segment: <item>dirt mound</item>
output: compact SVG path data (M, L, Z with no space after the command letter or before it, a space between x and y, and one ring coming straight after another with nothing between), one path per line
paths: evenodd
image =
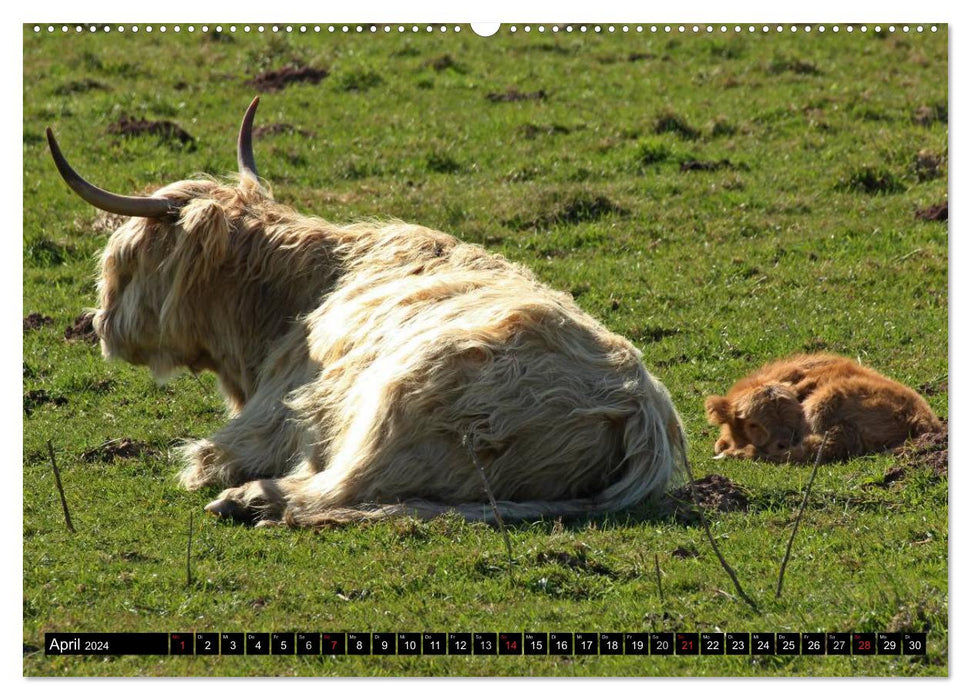
M147 447L144 443L138 442L128 438L121 438L106 442L99 446L90 450L85 451L81 456L84 461L92 462L97 461L110 462L117 458L127 458L136 457L147 451Z
M540 90L533 92L524 93L514 88L510 88L503 92L491 92L486 95L486 99L494 103L505 102L513 102L535 100L543 101L547 99L548 95L545 90Z
M142 119L137 119L127 116L122 116L119 120L108 127L108 132L128 137L147 135L157 136L164 143L181 146L194 146L196 140L190 134L173 122L166 120L157 121Z
M277 92L294 83L310 83L315 85L330 74L326 69L318 69L307 66L291 65L281 69L264 71L258 74L245 83L263 92Z
M930 206L926 208L917 210L914 215L918 219L929 221L948 221L948 201L940 204Z
M710 474L693 482L700 506L707 511L727 512L746 511L749 505L749 499L743 489L726 477L718 474ZM695 506L691 491L692 484L687 484L670 492L662 503L662 509L674 515L675 519L684 524L692 524L700 520Z
M31 313L23 319L23 332L39 329L39 328L53 324L53 319L50 317L36 312Z
M78 341L92 343L97 343L99 339L93 326L93 320L94 314L90 312L85 312L78 316L75 320L73 324L65 329L64 338L69 341L73 342Z
M943 421L943 431L922 434L894 450L894 455L902 459L904 465L891 468L884 476L884 483L889 484L903 477L907 471L920 469L925 470L931 470L934 475L940 478L947 478L948 468L948 428L947 421Z
M444 54L433 59L431 59L422 63L422 67L428 67L438 72L440 72L451 68L462 72L459 65L450 54Z

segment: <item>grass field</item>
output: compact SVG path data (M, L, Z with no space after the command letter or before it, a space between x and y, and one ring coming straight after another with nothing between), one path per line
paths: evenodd
M830 351L854 357L923 392L939 416L948 417L947 223L915 217L915 212L947 201L947 32L714 35L501 32L488 40L462 33L312 34L35 32L24 28L24 313L51 317L23 335L24 444L23 549L24 674L35 675L947 675L948 640L948 480L888 454L822 467L800 527L781 598L774 597L779 565L810 468L710 459L716 430L706 424L702 401L765 361L796 351ZM590 521L523 524L509 529L515 568L506 568L504 538L494 529L448 517L315 532L237 527L202 516L212 493L188 493L177 487L172 449L181 438L207 436L226 420L213 376L185 376L159 388L145 369L103 362L97 345L64 334L84 308L94 306L95 256L110 234L102 218L68 190L53 168L42 131L50 124L78 171L108 189L131 194L200 172L222 175L235 169L235 134L243 109L262 91L258 126L278 125L256 139L257 159L278 200L334 221L391 216L447 231L523 263L644 351L646 366L668 386L686 425L694 474L723 473L747 492L748 511L712 514L712 531L760 613L740 602L698 525L687 526L647 508ZM927 657L539 657L141 658L45 657L44 631L927 631ZM77 533L66 532L47 452L52 440ZM282 69L319 82L293 82L277 92L248 83L259 73ZM193 515L192 584L186 585L186 540ZM142 118L179 127L141 127Z

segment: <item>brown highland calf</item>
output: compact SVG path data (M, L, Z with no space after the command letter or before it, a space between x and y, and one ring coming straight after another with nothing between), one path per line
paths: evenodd
M86 182L69 166L48 129L49 144L60 174L81 197L100 209L132 217L113 233L101 258L99 304L94 321L105 356L147 366L161 379L179 368L215 371L232 417L215 435L187 444L181 483L190 490L212 485L230 487L206 508L216 515L263 522L307 526L408 514L426 518L452 510L472 520L494 520L476 463L482 466L503 518L522 519L620 510L663 492L684 458L683 428L666 389L644 369L639 350L580 310L569 296L544 287L527 269L443 233L395 221L337 225L299 214L275 201L257 176L251 141L255 99L244 117L238 143L239 179L231 184L205 179L175 182L144 198L111 194Z
M757 458L778 462L805 462L814 460L825 436L823 460L833 461L893 447L916 435L941 429L941 424L924 399L911 389L849 359L825 354L795 356L768 364L734 384L726 396L709 396L705 402L709 423L721 426L721 434L715 445L716 458L727 457Z

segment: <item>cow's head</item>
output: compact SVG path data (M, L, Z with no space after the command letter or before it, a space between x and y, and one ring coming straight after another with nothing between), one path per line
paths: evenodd
M721 426L721 434L715 445L715 455L737 455L778 457L801 443L808 433L808 428L799 398L789 383L762 383L728 396L709 396L705 402L707 417L710 423Z
M105 356L149 366L156 377L162 380L182 365L194 370L211 369L213 358L207 356L200 339L210 331L193 312L213 289L212 281L226 262L233 233L242 223L244 212L270 197L259 182L252 149L252 125L259 98L255 98L246 111L239 134L237 148L239 183L231 186L208 179L179 181L146 196L115 195L86 181L67 163L50 128L47 135L54 162L66 183L87 202L104 211L129 217L111 236L101 256L98 305L93 322Z

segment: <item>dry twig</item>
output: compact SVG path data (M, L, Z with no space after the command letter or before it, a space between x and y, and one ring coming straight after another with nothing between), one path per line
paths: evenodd
M193 528L193 519L194 511L190 511L187 545L186 564L186 588L190 587L192 583L191 564L191 551Z
M474 436L473 431L469 431L463 438L462 442L467 449L472 460L481 478L484 489L489 499L496 520L504 539L508 557L510 569L513 567L513 557L511 543L509 536L507 532L495 498L490 486L484 469L478 459L473 448L473 442Z
M823 452L827 440L829 435L829 430L824 435L819 447L813 469L805 491L804 496L791 533L780 569L776 593L776 598L781 597L784 575L790 556L793 543L804 511L807 504L810 492L822 460Z
M656 578L659 596L662 603L664 598L663 593L661 575L661 571L660 569L658 556L655 552L654 558Z
M71 519L60 477L60 474L56 462L54 450L51 440L47 440L47 445L54 476L56 488L59 494L67 529L72 533L76 532Z
M686 446L682 444L682 451L684 467L689 480L691 496L705 530L708 539L723 568L731 579L738 594L755 612L760 613L756 602L745 593L734 571L720 552L710 530L707 518L701 505L697 493L687 454Z

